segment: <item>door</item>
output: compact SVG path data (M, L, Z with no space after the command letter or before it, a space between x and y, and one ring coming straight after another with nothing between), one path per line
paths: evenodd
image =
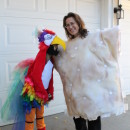
M15 65L22 60L26 59L27 58L34 58L36 55L38 51L38 44L34 38L32 34L33 30L37 27L41 28L39 29L45 28L50 29L56 32L58 36L65 40L66 40L66 38L64 30L62 26L62 20L64 16L65 15L69 12L71 11L79 13L82 18L84 19L86 26L87 27L89 31L94 31L96 29L100 29L100 0L0 0L0 99L1 105L3 105L5 101L7 96L7 92L9 88L8 85L13 79L11 74L13 70ZM54 99L55 100L50 103L49 107L45 108L45 116L57 113L62 112L64 111L66 107L63 92L62 84L59 76L57 72L54 70ZM11 122L2 122L0 119L0 125L4 125L9 123Z

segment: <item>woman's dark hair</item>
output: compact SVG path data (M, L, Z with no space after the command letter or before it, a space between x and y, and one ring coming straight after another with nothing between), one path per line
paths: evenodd
M85 27L84 21L83 21L79 15L75 13L69 12L65 17L64 15L63 22L63 26L65 30L66 35L69 39L73 39L74 37L74 36L70 34L67 30L66 25L66 19L71 17L75 19L73 20L75 20L79 27L79 35L81 38L85 38L88 34L88 32L86 28Z

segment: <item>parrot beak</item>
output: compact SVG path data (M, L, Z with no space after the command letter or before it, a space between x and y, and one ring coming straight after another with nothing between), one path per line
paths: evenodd
M66 45L64 41L60 38L57 36L56 35L51 44L51 45L55 45L56 44L61 45L64 50L66 50Z

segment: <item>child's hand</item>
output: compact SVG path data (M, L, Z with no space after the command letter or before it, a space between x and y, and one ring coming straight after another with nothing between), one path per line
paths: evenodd
M48 97L48 101L52 100L52 96L49 92Z

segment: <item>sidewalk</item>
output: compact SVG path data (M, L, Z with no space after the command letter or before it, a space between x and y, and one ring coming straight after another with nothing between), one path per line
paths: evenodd
M54 115L45 117L46 129L47 130L75 130L75 125L74 127L73 119L70 117L69 117L63 113L61 113ZM130 111L129 109L126 113L116 117L117 116L112 116L108 118L103 118L102 121L102 130L130 130ZM12 125L10 125L6 126L0 127L0 130L10 130L12 129ZM130 107L130 96L127 96L126 101L129 105ZM35 128L34 130L36 130L36 125Z

